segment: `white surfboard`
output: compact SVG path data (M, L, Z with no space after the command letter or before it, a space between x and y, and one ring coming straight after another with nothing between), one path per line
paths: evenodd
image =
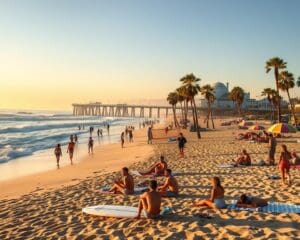
M94 206L86 207L82 209L83 212L90 215L106 217L123 218L133 218L137 216L138 212L138 208L136 207L127 206L115 205L97 205L99 206ZM145 218L144 214L141 214L141 218Z
M132 176L133 175L142 177L143 175L138 171L134 170L132 171L131 172Z

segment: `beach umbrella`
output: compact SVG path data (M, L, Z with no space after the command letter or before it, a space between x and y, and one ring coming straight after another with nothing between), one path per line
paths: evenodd
M297 132L297 129L291 125L290 124L282 123L278 123L276 124L275 124L268 129L268 132L275 133L293 133Z
M250 127L249 130L263 130L266 129L262 126L258 125L254 125Z

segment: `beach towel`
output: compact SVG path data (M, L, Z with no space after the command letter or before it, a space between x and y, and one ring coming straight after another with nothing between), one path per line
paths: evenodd
M134 194L141 194L145 192L150 188L147 187L135 187L134 190ZM110 188L111 187L104 187L100 189L100 193L105 194L113 194L115 193L108 192Z
M300 213L300 205L291 204L287 204L275 202L269 202L267 206L263 207L251 208L246 208L238 207L236 206L237 200L232 200L232 203L227 206L227 209L231 210L244 211L262 212L271 213Z

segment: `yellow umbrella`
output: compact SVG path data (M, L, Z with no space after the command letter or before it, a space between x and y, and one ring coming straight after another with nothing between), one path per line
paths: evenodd
M268 129L268 132L275 133L293 133L297 132L297 129L291 125L290 124L282 123L278 123L276 124L275 124Z

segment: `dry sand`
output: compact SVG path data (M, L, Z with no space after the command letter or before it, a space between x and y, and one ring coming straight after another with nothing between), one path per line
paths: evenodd
M81 179L70 185L61 187L59 183L51 185L55 189L44 192L31 193L14 199L0 201L0 239L297 239L300 235L300 216L296 214L275 214L228 210L202 209L191 207L192 203L197 199L208 198L210 191L210 177L219 175L225 189L227 202L237 197L242 193L247 193L273 201L300 204L300 187L299 170L292 170L293 183L291 187L282 186L279 180L268 180L265 176L279 173L277 168L268 166L260 167L254 166L242 168L222 169L215 167L219 164L231 162L243 148L247 148L254 162L264 159L267 151L266 144L260 144L234 140L233 135L237 133L236 127L224 127L215 131L203 132L201 141L195 138L195 134L185 133L188 140L185 159L179 157L176 143L168 143L163 140L154 143L152 148L141 141L134 146L129 147L120 155L104 152L95 154L94 161L106 158L120 160L114 167L106 170L116 170L122 165L132 162L130 168L137 170L144 169L157 159L160 154L164 154L170 167L178 174L177 178L181 187L180 196L176 198L164 199L162 205L172 207L174 213L159 220L135 220L93 217L82 214L81 209L86 206L102 204L111 204L137 206L138 202L138 196L108 195L99 195L99 189L103 186L110 185L119 173L103 172L98 165L82 162L81 166L91 164L89 170L83 170L82 175L71 177ZM299 133L292 138L284 139L289 149L299 149L299 144L294 141L300 138ZM212 214L212 219L203 219L193 216L200 212ZM20 180L7 188L17 187L24 182ZM137 156L145 157L145 161L136 161ZM112 163L107 162L107 167L111 167ZM144 179L136 178L136 183ZM46 173L53 175L58 171ZM8 196L10 190L4 190ZM73 171L66 168L64 172ZM99 168L92 170L95 165ZM1 185L1 191L5 186ZM278 146L277 152L281 151ZM164 180L160 177L159 182Z

